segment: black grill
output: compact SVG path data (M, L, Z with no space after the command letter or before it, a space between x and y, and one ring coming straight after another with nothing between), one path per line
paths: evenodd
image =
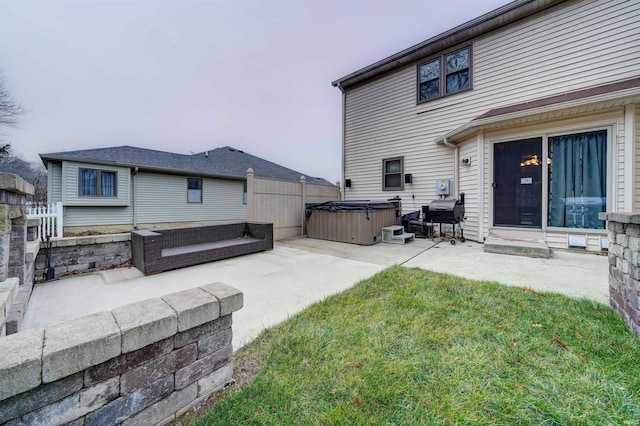
M448 224L456 224L464 220L465 210L464 204L460 200L454 199L447 200L439 199L433 201L427 206L423 206L423 221L428 222Z

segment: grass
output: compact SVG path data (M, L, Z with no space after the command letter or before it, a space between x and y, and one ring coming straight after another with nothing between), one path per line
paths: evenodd
M314 305L280 325L266 331L242 352L237 360L254 362L257 371L247 384L233 388L207 412L194 422L199 425L257 424L262 425L477 424L640 424L640 341L611 309L597 303L484 282L478 282L416 269L392 267L346 291Z

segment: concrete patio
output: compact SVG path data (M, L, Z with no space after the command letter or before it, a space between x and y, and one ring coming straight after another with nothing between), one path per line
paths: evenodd
M473 279L494 281L507 285L528 287L534 290L562 293L572 297L587 298L608 305L608 261L606 256L585 253L555 252L551 259L539 259L484 253L482 244L470 242L453 246L447 241L441 242L419 239L402 246L382 243L371 246L363 246L304 238L298 238L278 242L272 251L205 264L145 277L136 268L108 270L36 285L20 330L40 328L69 319L113 308L134 302L214 282L222 282L244 291L244 307L234 314L234 329L233 348L238 349L255 337L265 328L277 324L311 304L333 294L349 288L388 266L401 265L452 274Z

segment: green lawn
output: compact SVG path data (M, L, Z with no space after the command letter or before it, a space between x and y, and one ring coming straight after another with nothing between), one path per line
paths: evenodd
M484 282L478 282L416 269L392 267L346 291L314 305L280 325L266 331L238 356L238 363L252 361L257 372L246 385L233 387L207 412L195 421L199 425L258 424L262 425L423 424L581 424L589 425L640 424L640 341L609 308L593 302Z

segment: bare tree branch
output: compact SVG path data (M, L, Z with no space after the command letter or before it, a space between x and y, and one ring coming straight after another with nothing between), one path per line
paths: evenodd
M7 126L15 127L17 125L19 116L23 111L21 104L15 102L12 98L6 85L4 77L0 74L0 127Z

